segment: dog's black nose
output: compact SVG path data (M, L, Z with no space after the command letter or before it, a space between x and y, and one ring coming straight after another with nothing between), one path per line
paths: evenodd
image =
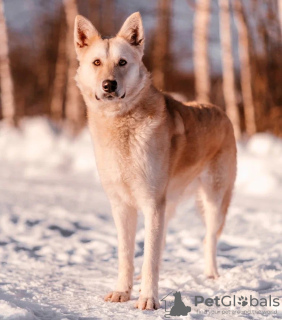
M103 90L108 93L114 92L117 88L117 81L113 80L104 80L102 84Z

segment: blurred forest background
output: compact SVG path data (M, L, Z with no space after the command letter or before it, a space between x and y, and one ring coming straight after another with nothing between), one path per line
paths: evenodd
M85 124L85 106L73 79L77 68L77 63L73 43L73 26L75 16L79 13L90 19L103 36L115 35L128 15L136 11L141 11L146 34L146 45L144 63L153 75L153 82L157 88L174 93L176 98L183 100L195 100L214 103L225 109L233 123L237 139L244 133L250 135L262 131L269 131L277 135L282 136L282 5L282 0L143 0L15 0L0 0L0 81L1 97L0 118L13 125L17 125L20 119L25 116L47 115L60 126L67 126L75 135Z

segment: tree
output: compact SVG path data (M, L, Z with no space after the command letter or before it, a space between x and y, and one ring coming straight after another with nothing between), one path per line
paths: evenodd
M90 21L92 21L96 29L100 31L100 32L104 32L102 26L103 18L102 14L103 0L92 0L88 2L89 18ZM112 12L110 12L110 14L114 14L113 10L114 8L113 4L111 7ZM110 23L113 23L114 20L110 16ZM113 30L109 30L112 32L113 32Z
M280 25L281 37L282 35L282 0L278 0L278 5L279 17Z
M58 121L62 120L63 114L63 104L65 88L66 80L66 47L65 30L64 25L61 21L60 26L60 34L58 44L57 61L56 59L55 73L51 101L50 108L51 116L54 120Z
M74 24L75 18L78 13L77 5L76 0L64 0L64 7L67 25L66 46L68 68L67 75L66 99L65 102L65 112L67 124L68 129L74 133L76 133L82 126L84 112L84 108L82 107L82 103L80 94L75 82L74 77L75 77L78 64L77 63L76 56L74 48L73 40Z
M238 32L239 49L240 69L240 74L242 94L243 99L246 131L248 135L252 135L256 132L255 109L254 105L252 89L252 82L251 69L250 58L249 35L248 28L244 10L242 0L234 0L234 10L237 24Z
M152 70L153 78L153 82L155 86L159 89L165 89L165 75L168 68L169 43L170 41L169 37L170 33L170 18L171 4L171 0L159 0L158 5L158 23L155 35L155 38L153 50L153 72Z
M196 99L203 102L209 102L210 90L209 64L208 51L208 30L210 18L210 0L198 0L196 7L194 22L194 63L195 77L196 95Z
M15 115L16 107L15 109L14 90L14 86L10 66L8 39L7 29L5 17L4 12L4 7L3 0L0 0L0 44L1 42L0 49L0 77L1 97L2 113L4 120L10 124L14 124L15 120Z
M236 91L235 84L234 65L232 49L231 29L230 20L230 11L229 0L219 0L220 14L220 33L221 43L222 57L223 79L223 90L226 107L226 112L231 121L233 125L236 139L240 138L240 121L239 114L236 101Z
M101 33L102 33L107 36L112 36L115 28L115 18L114 20L115 14L115 1L113 0L104 0L100 2L102 17L102 19L100 19L101 25ZM97 3L96 6L98 5Z

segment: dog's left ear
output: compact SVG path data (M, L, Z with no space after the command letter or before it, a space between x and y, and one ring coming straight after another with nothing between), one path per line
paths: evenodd
M142 19L140 14L139 12L135 12L127 18L117 35L118 36L122 37L128 41L130 45L134 46L140 50L143 54L144 46L144 31L142 23Z

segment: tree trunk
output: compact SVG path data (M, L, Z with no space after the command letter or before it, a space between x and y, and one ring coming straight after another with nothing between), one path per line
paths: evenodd
M15 111L14 90L14 86L10 66L9 54L8 39L7 29L5 17L4 12L4 7L3 0L0 0L0 60L0 72L1 102L3 119L10 124L15 124Z
M208 46L208 36L210 16L210 0L198 0L196 8L195 16L194 21L194 63L195 77L196 95L196 99L202 102L209 102L210 96L210 84L209 69Z
M235 84L234 65L232 49L231 29L230 20L230 13L229 0L219 0L220 14L220 33L221 41L222 57L223 79L223 90L226 108L226 112L231 121L233 125L236 139L240 139L240 121L239 114L236 101L236 91Z
M66 18L67 26L66 47L68 67L67 76L66 98L65 103L65 112L67 124L67 128L73 133L77 133L78 130L82 128L83 123L84 113L84 109L82 106L82 102L79 91L77 87L74 79L78 65L76 58L76 54L74 48L73 34L74 32L74 24L75 18L78 13L77 4L76 0L64 0L64 7Z
M169 42L170 30L170 18L171 4L171 0L159 0L158 5L158 24L156 29L154 45L153 50L153 70L152 72L154 85L159 89L164 90L165 88L165 75L168 69Z
M112 36L115 31L115 1L113 0L102 0L100 4L102 7L102 16L101 23L102 21L101 31L103 35L108 36Z
M60 30L60 34L59 38L58 45L57 59L55 69L55 74L52 93L51 102L50 108L51 116L54 120L58 121L62 120L63 116L63 108L64 92L66 81L66 73L67 69L66 60L66 48L65 29L63 24L61 21Z
M281 37L282 35L282 0L278 0L278 4L279 18L280 25Z
M102 13L102 7L103 5L102 0L92 0L88 2L89 10L89 19L93 24L98 31L101 32L102 32L102 24L103 20Z
M250 60L249 34L245 15L243 7L241 0L234 0L234 10L236 18L237 26L238 30L239 48L240 69L241 69L240 75L241 79L241 85L242 93L244 108L246 131L248 135L253 135L256 131L255 110L253 98L252 87L251 67Z

